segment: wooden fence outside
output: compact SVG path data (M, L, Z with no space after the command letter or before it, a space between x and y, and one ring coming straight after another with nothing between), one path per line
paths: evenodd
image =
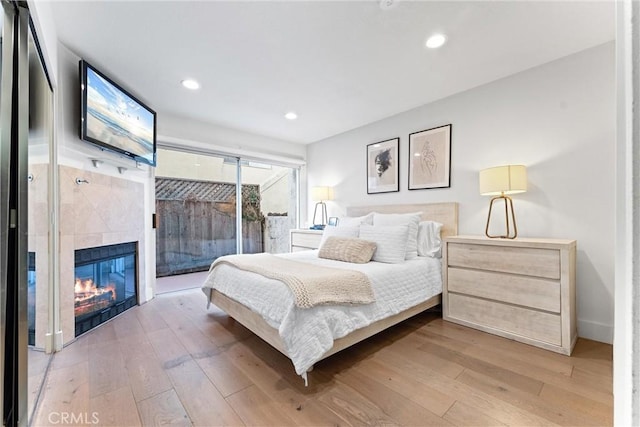
M156 275L159 277L207 270L212 262L220 256L236 253L236 218L235 197L231 197L228 201L201 200L197 197L187 197L182 200L156 199ZM263 252L263 219L251 215L242 219L243 238L243 253ZM245 191L243 187L243 200ZM162 178L166 183L167 179Z

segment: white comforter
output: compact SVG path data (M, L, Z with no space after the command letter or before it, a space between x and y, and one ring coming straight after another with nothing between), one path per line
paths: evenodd
M306 373L333 345L333 341L346 335L353 331L412 307L442 292L441 259L422 257L399 264L372 262L365 264L356 264L317 258L318 250L289 253L280 255L294 260L332 267L359 270L368 276L372 284L376 300L373 304L350 306L319 306L303 309L295 306L289 287L276 280L266 278L255 273L239 270L229 265L221 265L208 275L202 290L209 296L209 288L213 288L241 303L262 316L267 323L278 330L286 350L295 367L296 372L306 380Z

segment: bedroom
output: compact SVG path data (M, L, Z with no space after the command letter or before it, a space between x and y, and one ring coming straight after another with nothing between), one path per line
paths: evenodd
M293 158L307 158L306 189L320 184L334 186L335 196L328 204L330 216L343 216L347 204L386 204L455 201L460 203L460 232L467 234L482 234L488 201L477 192L477 173L482 168L507 163L522 163L528 166L530 191L515 198L520 233L524 236L572 238L578 240L578 274L580 282L578 294L578 328L582 337L609 343L613 342L615 246L612 230L616 227L615 200L616 176L611 172L617 163L615 150L616 126L615 46L612 41L536 67L375 122L304 147L273 140L267 154L284 153ZM451 189L407 191L407 134L448 123L453 125ZM400 192L367 197L364 181L365 144L396 137L401 137ZM256 151L259 141L246 138L244 145L236 141L246 135L198 122L167 119L161 122L160 134L183 140L209 142L203 135L225 133L232 150L242 145ZM75 84L74 76L77 55L62 45L51 47L45 38L46 49L58 51L53 62L58 64L59 98L62 103L72 96L65 86ZM63 111L64 119L60 129L59 144L65 149L77 139L70 117ZM302 218L310 219L313 202L309 201L302 206ZM606 232L594 233L595 223ZM153 293L149 278L148 293ZM47 25L44 19L40 26L45 29Z

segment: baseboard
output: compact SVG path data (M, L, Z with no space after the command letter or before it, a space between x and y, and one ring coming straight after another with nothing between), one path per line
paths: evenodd
M600 342L611 344L613 343L614 330L613 325L609 325L585 320L578 320L578 336Z

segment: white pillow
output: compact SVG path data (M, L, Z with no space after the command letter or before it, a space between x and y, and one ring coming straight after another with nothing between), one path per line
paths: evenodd
M404 225L408 227L408 236L406 244L406 252L405 259L415 259L418 255L417 243L418 227L422 213L420 212L404 214L383 214L375 212L373 219L373 225L376 226Z
M437 258L441 258L441 248L442 244L441 237L441 231L443 224L433 221L421 221L419 224L417 239L417 251L419 256L427 256Z
M341 237L353 237L357 238L359 236L359 232L360 226L359 225L355 226L326 226L323 232L320 244L320 248L323 245L327 238L332 236Z
M348 226L359 226L362 224L366 224L373 225L373 212L363 216L355 217L347 217L349 216L339 218L338 225L339 227Z
M369 241L376 243L376 249L371 260L386 263L401 263L405 261L407 239L409 227L405 225L391 226L375 226L364 224L360 226L360 238Z

